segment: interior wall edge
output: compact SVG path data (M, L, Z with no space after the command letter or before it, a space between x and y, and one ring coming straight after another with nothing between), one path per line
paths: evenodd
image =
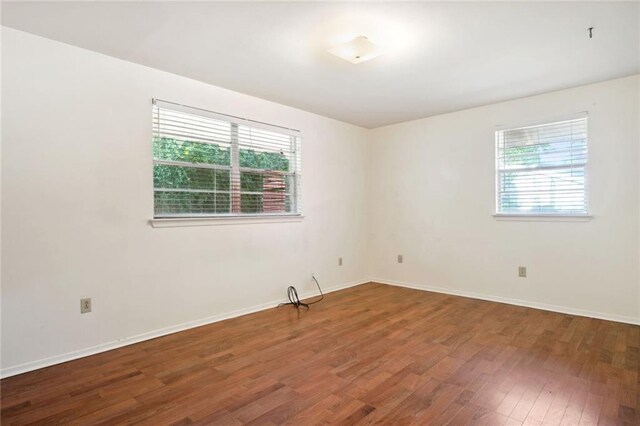
M466 291L461 291L440 287L379 278L372 278L371 282L420 290L425 291L464 297L530 308L559 313L591 318L623 323L635 325L640 325L640 318L631 317L570 307L523 300L490 295Z

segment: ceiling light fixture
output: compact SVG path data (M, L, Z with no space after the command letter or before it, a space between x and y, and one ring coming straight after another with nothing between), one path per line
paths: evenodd
M383 53L382 49L373 43L365 36L359 36L348 42L339 45L327 51L332 54L350 62L356 64L373 59Z

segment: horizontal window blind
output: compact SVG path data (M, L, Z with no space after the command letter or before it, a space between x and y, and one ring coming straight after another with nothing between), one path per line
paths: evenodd
M301 165L300 158L301 138L298 131L158 100L153 101L154 208L154 218L176 217L297 215L301 213L300 181L301 177Z
M587 117L585 113L570 119L533 126L496 131L496 210L497 214L548 215L586 215L588 210L586 180L587 151Z

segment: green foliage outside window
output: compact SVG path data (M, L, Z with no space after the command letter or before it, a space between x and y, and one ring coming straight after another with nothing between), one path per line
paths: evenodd
M504 160L506 166L525 166L538 164L540 160L540 154L537 146L524 145L526 146L514 146L505 148L502 154L506 157ZM517 208L519 205L518 194L514 192L505 192L515 189L515 179L518 175L518 172L508 172L502 174L504 192L502 195L500 202L503 209Z
M176 214L218 214L231 213L232 208L231 185L231 147L223 145L165 138L154 138L153 151L155 160L160 160L190 163L190 166L154 164L154 184L155 192L154 199L156 216ZM259 213L263 211L264 174L246 171L240 173L240 209L242 213ZM240 167L260 170L289 171L289 160L283 153L265 152L240 147L239 154ZM216 165L230 168L217 169L193 167L193 164ZM289 191L291 184L288 177L285 178L286 187L285 191ZM196 190L201 192L175 191L180 189ZM291 206L287 196L287 209ZM273 190L282 192L281 188ZM174 191L160 191L168 189ZM253 192L260 194L249 194Z

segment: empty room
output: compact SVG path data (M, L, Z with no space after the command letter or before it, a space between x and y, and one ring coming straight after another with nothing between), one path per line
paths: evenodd
M411 2L127 1L1 1L0 6L1 265L0 404L2 425L246 425L386 424L445 425L640 425L640 2L592 1Z

